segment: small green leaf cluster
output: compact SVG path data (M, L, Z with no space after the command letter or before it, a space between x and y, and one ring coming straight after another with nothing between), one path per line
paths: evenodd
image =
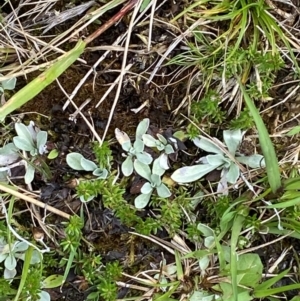
M66 237L61 241L61 245L63 249L64 252L71 252L75 253L77 248L80 244L80 241L82 237L82 233L81 229L82 229L84 225L82 219L76 215L73 215L68 222L64 222L65 226L66 224L65 233Z
M248 108L244 108L243 110L236 119L232 119L230 122L230 128L235 129L239 129L244 130L252 128L255 124L252 116Z
M197 120L201 121L204 117L205 118L210 122L216 123L219 124L223 122L225 120L226 114L219 106L220 98L219 94L213 90L209 90L205 95L199 102L193 101L191 107L191 112Z
M103 272L98 275L99 283L96 287L97 291L93 292L88 295L87 300L99 300L99 296L100 297L104 300L111 301L113 301L117 299L117 294L118 288L116 284L116 281L121 278L122 272L122 268L119 263L116 261L107 264Z
M95 155L96 159L97 162L100 169L105 169L109 170L110 168L110 162L111 162L113 158L112 156L112 152L107 141L103 141L103 142L101 145L97 142L94 143L93 147L93 151Z
M263 156L256 154L249 156L240 155L237 150L242 140L244 133L240 130L225 130L223 133L223 137L226 147L219 141L216 143L217 139L213 142L202 136L193 140L194 144L199 148L209 153L213 153L213 155L208 155L199 159L198 161L198 165L182 167L178 169L172 174L171 178L178 183L189 183L197 180L214 170L221 170L221 179L218 184L217 192L227 193L227 183L235 184L240 176L240 168L238 163L246 165L252 168L260 168L265 166L265 164Z

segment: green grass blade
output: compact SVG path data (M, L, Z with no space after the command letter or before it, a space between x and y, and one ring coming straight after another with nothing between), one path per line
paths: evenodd
M239 79L239 84L246 103L248 107L256 125L258 132L259 140L265 160L266 164L266 168L268 177L268 181L272 190L274 193L281 187L281 183L279 167L278 160L272 143L265 125L258 111L253 102L247 93L245 88Z
M20 90L7 101L0 109L0 120L3 121L8 114L19 108L37 95L46 87L59 77L64 71L72 65L83 52L85 48L86 44L85 42L80 40L73 49L61 56L54 64L24 87Z

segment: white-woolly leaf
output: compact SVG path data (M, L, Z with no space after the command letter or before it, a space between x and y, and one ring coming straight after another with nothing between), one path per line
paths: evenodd
M138 139L134 142L133 147L136 153L140 153L143 152L144 148L144 142L140 139Z
M144 144L149 147L156 147L156 139L152 136L148 134L144 134L142 137Z
M149 118L146 118L142 120L138 125L136 131L136 139L142 139L142 136L147 132L150 122Z
M73 153L67 154L66 159L67 164L73 169L76 170L84 170L81 164L81 159L84 158L81 154L74 152Z
M258 154L253 154L255 155L247 156L242 156L236 157L236 160L243 164L244 164L250 167L251 168L261 168L265 167L265 161L263 156Z
M136 156L137 160L140 161L140 162L145 164L148 165L152 162L153 159L151 155L147 153L143 152L144 153L137 153Z
M157 136L160 142L165 145L167 144L167 140L166 139L163 135L159 134L157 134Z
M160 176L156 174L152 174L151 177L151 181L152 185L157 187L157 186L161 185L161 178Z
M97 176L99 180L100 179L106 179L108 175L108 171L105 169L97 168L93 171L93 175Z
M35 150L35 147L32 141L27 140L19 136L17 136L13 138L13 142L16 147L21 150L27 151L31 151Z
M151 182L151 171L149 166L148 165L141 162L139 160L135 160L134 163L134 168L137 173L142 177L146 179Z
M216 169L217 167L218 166L213 166L209 164L201 164L193 166L189 166L178 169L173 173L171 177L173 181L180 183L189 183L197 180L201 178L210 172Z
M213 165L218 167L222 165L227 161L223 154L217 154L215 155L207 155L206 158L208 164Z
M4 273L4 279L10 280L8 279L14 279L14 278L16 275L17 274L16 269L8 270L10 269L5 268Z
M15 129L17 133L17 135L27 141L32 145L34 145L33 143L33 139L28 129L28 127L21 123L15 123Z
M42 154L46 152L46 148L47 138L48 135L46 131L41 131L39 132L38 133L36 138L37 140L37 148L39 152L39 154Z
M197 225L197 229L206 237L214 236L214 231L208 226L204 224L200 223Z
M124 132L120 130L117 127L115 130L115 136L120 145L123 146L124 143L128 143L129 142L130 144L130 139L128 135Z
M19 242L17 242L14 247L13 250L15 252L23 252L27 250L28 249L28 245L27 242L23 241Z
M147 194L143 194L139 195L136 199L135 197L135 206L137 209L141 209L146 207L150 200L151 194L151 193Z
M30 184L33 180L34 178L35 168L30 164L28 164L27 167L26 172L24 178L24 180L26 184Z
M96 168L97 170L97 166L94 162L83 157L82 157L80 161L80 163L82 167L83 170L88 171L94 171Z
M203 138L196 138L194 139L193 140L194 144L199 148L200 148L205 151L209 153L222 154L223 154L223 151L214 144L208 140Z
M160 186L156 187L157 193L159 197L166 198L170 196L171 196L171 192L170 191L166 185L162 183Z
M153 189L153 188L149 182L148 182L144 183L144 184L141 189L141 193L143 194L147 194L152 193Z
M238 147L242 141L244 132L243 134L240 129L236 130L225 130L223 133L223 138L226 145L230 153L230 154L234 156L236 152Z
M240 170L238 166L236 164L232 163L230 166L226 176L226 179L229 183L234 184L236 183L240 175Z
M130 176L132 174L133 170L133 166L132 157L128 156L122 164L121 167L122 172L124 175L125 176Z
M164 160L163 153L161 156L154 160L152 169L152 173L157 175L162 176L169 167L168 167L168 163L167 161L168 159L166 155L166 163ZM166 167L168 168L164 168L165 167ZM163 165L165 166L162 166Z
M6 269L11 270L15 269L17 264L15 257L14 258L13 254L8 254L8 255L4 263Z
M39 294L40 299L37 301L51 301L51 298L49 293L45 291L41 291Z
M9 78L11 79L7 79L0 82L0 84L4 90L13 90L15 88L17 79L15 78Z

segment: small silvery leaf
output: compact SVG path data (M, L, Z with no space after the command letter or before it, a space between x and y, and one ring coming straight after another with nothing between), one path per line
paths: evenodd
M41 131L39 132L38 133L36 137L37 144L37 148L39 152L39 154L43 155L46 151L47 136L47 132L43 131Z
M171 177L175 182L182 183L189 183L197 180L201 178L207 174L217 168L216 167L209 164L200 164L193 166L189 166L177 169L172 175Z
M152 173L157 175L162 176L169 167L168 166L168 159L166 155L165 154L161 154L158 158L154 160L152 169ZM166 161L166 162L164 161L165 159ZM166 167L168 168L163 168Z
M215 155L207 155L206 158L208 164L218 167L224 164L225 163L226 163L225 159L223 155L224 154L217 154Z
M124 175L125 176L130 176L132 174L133 170L133 166L132 157L128 156L122 164L121 167L122 172Z
M27 250L29 246L28 245L25 241L19 242L21 241L17 242L16 242L14 247L13 250L15 252L23 252Z
M166 185L162 183L160 186L156 187L157 193L159 197L166 198L171 196L171 192L170 191Z
M170 154L174 153L175 152L173 148L170 144L167 144L165 148L165 153L169 155Z
M146 179L150 182L151 182L151 172L150 167L146 164L143 163L138 160L135 160L134 163L134 168L137 173L142 177Z
M30 264L36 264L41 262L41 257L42 257L40 253L36 250L33 250L32 256L30 262Z
M152 193L153 189L153 188L149 182L147 182L142 186L141 191L142 194L147 194Z
M251 168L264 168L265 166L265 161L263 156L258 154L253 154L255 155L247 156L242 156L236 157L236 159L237 161L250 167Z
M7 258L5 260L4 264L6 269L11 270L15 269L17 264L15 257L14 258L13 254L8 254Z
M244 133L239 129L237 130L227 130L223 131L223 138L226 145L231 155L235 156L237 149L241 142L242 142L243 136Z
M223 151L214 144L208 140L203 138L196 138L194 139L193 140L194 144L199 148L200 148L205 151L209 153L222 154L223 154Z
M141 209L146 207L150 200L151 194L151 193L147 194L143 194L139 195L136 199L135 197L135 206L137 209Z
M17 153L18 149L15 147L14 143L9 143L4 146L4 147L0 149L0 166L5 166L9 165L13 163L19 158L19 154Z
M10 269L5 268L4 273L4 279L10 280L8 279L14 279L14 278L16 275L17 274L16 269L8 270Z
M150 154L144 152L142 153L138 153L136 154L136 158L142 163L149 165L152 161L153 159Z
M106 179L108 175L108 171L105 169L97 168L93 171L93 175L97 176L99 180L100 179Z
M28 130L33 140L36 141L37 135L40 130L36 127L34 122L32 121L30 121L27 127Z
M75 152L73 153L67 154L66 159L67 164L73 169L76 170L83 170L81 163L81 159L84 158L81 154Z
M4 90L13 90L15 88L17 79L15 78L9 78L11 79L7 79L0 82L1 85ZM1 76L3 75L1 74L0 74Z
M89 196L86 200L84 196L80 196L80 200L82 203L86 203L89 202L95 198L95 196Z
M152 174L151 177L151 184L156 187L159 187L157 186L161 185L161 178L160 176L156 174Z
M160 142L164 144L165 146L167 144L167 140L166 139L163 135L159 134L157 134L157 136Z
M117 140L121 146L125 143L126 143L130 142L130 138L129 137L126 133L122 131L117 128L115 130L115 136Z
M133 147L136 153L140 153L143 152L144 148L144 142L140 139L138 139L134 142Z
M33 180L34 178L35 168L30 164L28 164L27 167L26 172L24 178L24 180L26 184L30 184Z
M97 167L97 166L94 162L83 157L82 157L80 161L81 166L83 170L88 171L94 171Z
M214 233L213 229L212 229L208 226L204 224L200 223L197 226L197 228L205 237L214 236Z
M201 271L204 271L209 267L210 261L209 255L208 257L207 255L203 257L199 260L199 266ZM198 300L203 300L205 298L202 298ZM195 299L197 300L199 299Z
M142 120L137 127L136 132L136 140L138 139L142 139L142 137L147 131L149 127L150 122L149 118L146 118Z
M131 141L127 141L125 142L121 145L121 146L124 151L129 152L132 147Z
M226 179L229 183L234 184L236 183L240 175L240 171L238 166L234 163L232 161L232 163L229 168L228 172L226 176Z
M45 291L41 291L39 294L39 298L41 298L37 301L51 301L51 298L49 293Z
M156 147L156 139L150 135L148 134L144 134L142 137L144 144L149 147Z
M28 127L21 123L16 123L15 125L15 129L17 133L17 135L27 141L32 145L34 145L32 136L31 135L29 131Z
M35 147L32 141L25 140L25 139L19 136L17 136L13 138L13 142L16 147L21 150L27 151L31 151L35 150Z

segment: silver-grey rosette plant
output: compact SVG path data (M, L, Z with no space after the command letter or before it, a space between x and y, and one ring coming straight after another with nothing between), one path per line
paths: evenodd
M201 158L196 162L200 164L192 166L188 166L178 169L172 174L171 178L178 183L189 183L197 180L214 170L221 170L221 179L218 185L217 191L226 193L227 183L236 184L241 172L239 164L245 165L251 168L260 168L265 167L265 161L262 155L256 154L245 156L238 152L238 148L242 141L244 133L240 130L227 130L223 132L223 137L225 144L216 139L211 141L201 136L193 140L194 144L199 148L211 154Z
M92 161L85 158L84 157L84 156L79 153L75 152L71 153L66 156L66 161L67 163L72 169L80 171L88 171L92 172L93 175L97 177L97 179L106 179L108 175L108 170L104 168L100 168ZM87 199L88 200L84 199L84 196L80 196L80 200L83 202L88 202L92 200L95 196L91 196Z
M171 193L167 186L162 182L161 177L165 171L160 165L158 159L153 161L152 172L149 166L137 160L134 161L134 168L137 173L142 177L148 181L142 186L141 190L141 194L135 198L135 207L140 209L146 207L150 200L152 193L156 190L158 196L164 198L170 197Z
M148 134L144 134L142 137L144 144L148 147L153 147L157 148L158 151L162 152L159 157L159 163L162 168L166 170L169 169L168 160L168 155L175 153L175 152L172 145L168 143L167 139L163 136L164 135L158 134L156 135L158 139L156 139L152 136Z
M151 164L152 160L153 160L152 156L144 151L145 145L141 137L147 132L150 122L148 118L144 118L139 124L136 130L135 140L133 145L128 135L117 128L115 130L115 135L117 140L126 154L121 154L127 159L122 163L121 168L122 171L125 176L129 176L133 173L134 165L133 163L135 159L142 163L147 165Z

